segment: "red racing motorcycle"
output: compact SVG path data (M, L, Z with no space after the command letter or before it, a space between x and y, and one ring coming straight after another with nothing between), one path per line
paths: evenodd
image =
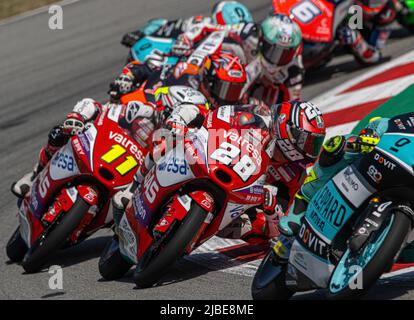
M273 152L274 142L271 138L264 119L270 115L265 111L263 117L255 113L246 112L246 106L224 106L208 114L201 128L193 131L166 153L147 174L143 182L135 191L133 197L121 218L116 229L117 233L112 242L108 244L100 259L99 270L104 279L111 280L121 277L135 264L134 280L138 287L149 287L156 283L171 265L181 256L190 254L192 250L202 244L228 225L248 209L262 204L266 170Z
M335 49L339 44L336 34L339 26L346 22L349 9L353 3L353 0L339 0L335 1L317 0L272 0L274 12L284 14L292 18L301 28L303 40L303 62L306 69L310 69L320 67L324 65L330 61L333 55Z
M129 137L128 133L117 124L123 106L112 106L106 105L97 119L81 134L74 136L55 154L47 165L34 180L31 190L24 199L20 201L18 214L20 223L7 244L7 255L12 262L22 262L23 269L29 273L37 272L54 252L64 246L74 245L85 239L99 229L112 226L113 222L112 214L108 214L111 196L131 182L135 173L145 158L146 150Z

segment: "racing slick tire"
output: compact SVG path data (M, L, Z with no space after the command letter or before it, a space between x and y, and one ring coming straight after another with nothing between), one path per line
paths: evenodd
M151 286L158 282L158 281L171 265L183 255L186 247L188 246L196 235L206 218L208 213L196 204L193 202L190 210L172 237L155 256L148 263L145 268L141 269L139 263L134 272L134 281L139 288L146 288Z
M327 297L330 299L358 299L364 296L381 276L389 267L393 262L397 255L399 253L411 226L411 220L407 215L399 211L393 211L394 218L388 232L385 236L379 249L374 254L372 258L362 270L362 288L351 288L348 286L337 292L333 293L329 287L328 289ZM328 284L330 284L335 273L334 271ZM372 241L373 237L368 241Z
M20 233L20 227L17 227L16 229L10 238L6 246L6 253L11 262L21 262L23 259L28 250L28 248Z
M295 292L287 288L285 281L287 265L276 264L273 260L273 250L270 250L261 263L254 277L251 288L251 292L253 300L288 300L292 297Z
M22 266L27 273L34 273L40 270L50 256L64 245L68 238L80 223L90 208L90 205L81 198L79 196L72 207L68 212L63 214L61 218L49 227L35 242L30 248L23 259Z

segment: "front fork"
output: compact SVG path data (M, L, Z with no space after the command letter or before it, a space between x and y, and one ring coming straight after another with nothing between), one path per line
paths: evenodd
M172 225L177 221L182 221L190 211L193 202L207 212L208 212L208 216L192 241L186 249L186 253L190 253L195 244L213 219L214 200L208 192L202 191L194 191L190 193L182 195L175 195L170 204L167 205L167 209L155 227L153 231L154 238L156 239L167 232Z
M74 230L69 239L71 243L75 243L84 229L93 219L96 215L99 197L99 193L94 187L87 185L79 185L65 189L62 189L61 193L56 198L54 202L42 217L41 222L44 228L46 229L53 224L60 218L62 214L69 212L78 198L81 198L90 205L90 209L80 223L78 227Z

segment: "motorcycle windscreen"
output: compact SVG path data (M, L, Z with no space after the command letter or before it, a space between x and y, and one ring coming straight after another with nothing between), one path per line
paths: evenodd
M315 42L331 42L333 39L334 31L335 9L335 5L327 1L317 0L273 0L273 8L275 13L285 14L294 20L300 27L302 32L302 36L304 40Z
M175 41L174 39L165 38L157 37L151 37L147 36L139 40L135 43L131 49L131 53L134 60L142 62L146 62L147 57L156 52L162 55L166 55L164 63L170 65L174 65L178 62L178 58L172 56L166 57L170 52Z

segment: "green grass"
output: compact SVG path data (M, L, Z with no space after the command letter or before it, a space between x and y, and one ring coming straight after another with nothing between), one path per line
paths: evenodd
M58 0L0 0L0 19L6 18L15 15L46 5L56 2Z

